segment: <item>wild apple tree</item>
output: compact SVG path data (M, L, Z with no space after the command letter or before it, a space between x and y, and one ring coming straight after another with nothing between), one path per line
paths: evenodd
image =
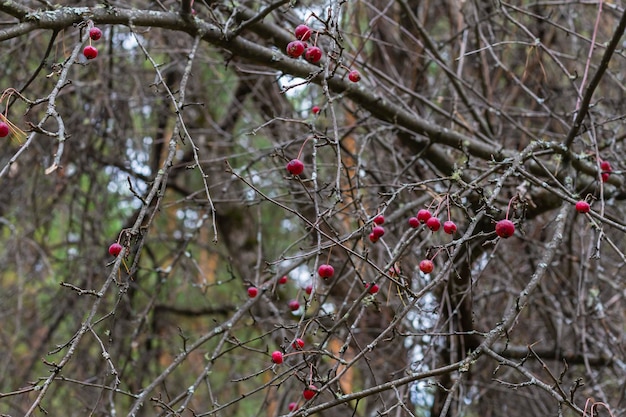
M626 12L620 2L344 1L315 2L139 1L124 2L0 0L0 147L0 223L2 242L0 279L0 414L10 416L61 415L76 416L294 416L621 415L625 413L626 234L624 170Z

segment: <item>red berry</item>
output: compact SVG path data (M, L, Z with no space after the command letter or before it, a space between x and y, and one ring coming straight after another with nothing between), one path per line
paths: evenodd
M580 200L582 201L578 201L575 205L576 211L579 213L588 213L590 210L590 205L588 202L584 201Z
M601 175L601 179L603 183L607 182L609 178L610 174L611 173L606 172L602 172Z
M288 280L288 277L285 275L278 279L278 284L286 284Z
M247 291L250 298L254 298L256 297L258 293L258 289L256 287L250 286L252 287L248 287Z
M312 294L313 290L313 286L311 285L307 285L305 288L305 293L308 295Z
M8 124L4 122L0 122L0 137L5 137L9 135L9 128Z
M275 351L271 353L272 361L273 362L277 364L281 364L283 361L283 356L282 352L278 351Z
M289 301L288 305L291 311L295 311L299 310L300 306L299 302L296 300L292 300L290 301Z
M296 27L294 32L297 39L301 40L302 41L307 41L311 36L312 32L310 28L306 25L302 24Z
M312 113L316 115L321 111L320 107L316 105L312 107Z
M373 222L378 225L380 225L384 224L385 220L384 216L382 215L378 215L374 217Z
M304 170L304 164L298 159L293 159L287 164L286 168L288 172L295 176L302 174Z
M443 228L444 232L448 234L453 234L457 231L457 227L455 223L452 221L446 221L445 223L444 221Z
M96 41L100 39L102 36L102 32L98 27L94 27L89 30L89 36L92 40Z
M122 245L121 245L117 242L110 245L108 250L110 255L114 256L118 256L122 250Z
M514 223L507 219L499 220L496 224L495 230L497 235L502 238L508 238L514 234L515 228Z
M96 58L98 54L98 52L96 48L90 45L89 45L84 48L83 53L86 58L90 60Z
M302 339L298 338L292 343L292 346L296 349L301 349L304 347L305 343Z
M353 70L349 72L348 77L348 78L350 81L355 83L360 81L361 80L361 76L358 70Z
M371 285L371 287L369 283L367 285L366 283L366 288L369 289L368 292L373 295L379 292L379 286L376 284Z
M419 227L420 222L417 217L411 217L408 222L410 226L410 227L415 228Z
M381 226L375 226L372 231L373 234L378 238L382 237L385 233L385 231L383 227Z
M373 232L369 234L369 239L372 243L376 243L379 239Z
M322 56L322 52L320 48L315 46L309 48L307 48L305 53L304 56L307 61L314 64L319 62L321 60Z
M601 161L600 163L600 167L602 171L610 173L611 171L612 173L612 168L610 162L608 161Z
M315 396L317 392L317 388L316 386L311 384L303 391L303 395L306 400L310 400L311 399Z
M294 411L297 409L297 404L296 402L292 402L290 403L289 403L288 407L289 411L293 412Z
M419 265L419 267L420 271L426 274L428 274L432 272L434 268L434 265L432 261L430 260L422 260Z
M416 217L422 224L426 223L431 217L432 216L429 210L424 209L420 209L422 210L419 210Z
M289 43L286 48L286 52L289 56L293 58L297 58L301 56L304 52L305 51L305 47L304 43L298 40L296 40Z
M318 273L320 277L325 279L327 278L331 278L334 274L334 269L331 265L325 264L321 264L318 269Z
M439 230L441 226L441 224L440 220L436 217L431 217L426 221L426 225L431 231L435 232Z

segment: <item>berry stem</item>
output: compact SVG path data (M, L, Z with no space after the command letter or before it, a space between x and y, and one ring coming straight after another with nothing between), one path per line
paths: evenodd
M507 208L507 211L505 217L506 220L509 220L509 214L512 202L515 200L517 200L517 196L513 196L509 201Z
M307 137L301 146L301 147L298 154L296 159L300 159L301 155L303 151L303 149L306 143L310 138L311 140L311 136Z

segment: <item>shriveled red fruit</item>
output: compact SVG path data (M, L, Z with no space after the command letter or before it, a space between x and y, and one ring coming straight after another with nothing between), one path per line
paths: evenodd
M296 38L302 41L306 41L311 37L312 33L311 29L306 25L302 24L296 27L294 31Z
M426 225L431 231L435 232L439 230L441 226L441 224L440 220L436 217L431 217L426 221Z
M311 285L307 285L305 288L305 293L308 295L312 294L313 290L313 286Z
M424 209L420 209L417 214L416 216L419 221L423 224L427 222L432 216L432 215L429 210Z
M395 277L400 275L400 268L397 266L393 266L389 269L388 273L391 277Z
M590 205L588 202L584 201L580 200L582 201L578 201L575 205L576 211L579 213L588 213L590 210Z
M296 410L297 408L297 403L295 402L290 402L288 406L288 410L292 412Z
M385 231L383 227L381 226L375 226L372 231L373 234L378 238L382 237L385 233Z
M316 105L317 106L313 106L311 112L312 110L312 113L316 115L321 111L320 107Z
M4 122L0 121L0 137L5 137L9 135L10 130L8 124Z
M419 265L419 267L420 271L426 274L427 274L431 273L434 269L434 264L431 260L425 259L427 260L422 260Z
M366 289L367 288L369 293L373 295L379 292L379 286L376 284L370 285L368 282L366 285Z
M289 56L293 58L297 58L301 56L305 51L305 47L304 43L299 40L296 40L289 43L286 48L286 52Z
M385 220L384 216L382 215L378 215L374 217L373 222L378 225L380 225L384 224Z
M379 239L373 232L371 233L370 233L368 237L369 237L369 239L372 243L376 243Z
M90 45L89 45L85 47L83 51L83 55L88 59L90 60L96 58L98 54L98 52L96 48Z
M321 264L318 269L318 273L320 277L325 279L327 278L331 278L334 274L334 269L331 265L327 264Z
M122 250L122 245L116 242L116 243L111 244L108 249L109 254L113 256L118 256Z
M304 164L298 159L293 159L287 164L286 168L289 173L295 176L302 174L304 170Z
M348 78L350 81L355 83L360 81L361 80L361 76L358 70L353 70L349 72L348 77Z
M89 36L92 40L96 41L100 39L102 36L102 31L97 27L92 27L89 31Z
M286 284L288 280L288 277L285 275L283 276L282 277L278 279L278 284Z
M271 353L272 361L273 362L277 364L281 364L283 361L283 356L282 352L278 351L275 351Z
M288 305L291 311L295 311L299 310L300 306L299 302L296 300L292 300L290 301L289 301Z
M305 343L302 339L298 338L292 343L292 346L296 349L301 349L304 347Z
M250 298L254 298L256 297L258 293L258 289L256 287L250 286L252 287L248 287L247 291Z
M457 227L455 223L452 221L446 221L445 223L444 221L443 228L444 232L448 234L453 234L457 231Z
M319 62L321 60L322 56L322 52L320 48L316 46L312 46L312 47L307 48L304 54L305 59L309 62L314 64Z
M311 384L303 391L303 396L306 400L310 400L311 399L315 396L317 392L317 388L315 385Z
M495 230L497 235L502 238L507 238L511 237L514 233L515 229L514 223L507 219L499 220L496 224Z
M419 227L420 223L420 222L417 217L411 217L408 222L410 226L410 227L415 228Z

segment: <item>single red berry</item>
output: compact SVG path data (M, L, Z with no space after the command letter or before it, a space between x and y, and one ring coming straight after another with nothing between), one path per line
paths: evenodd
M320 113L321 110L319 106L315 105L317 106L313 106L311 112L312 110L312 113L316 115Z
M286 284L288 280L288 277L285 275L283 276L282 277L278 279L278 284Z
M431 217L426 221L426 225L431 231L435 232L439 230L441 226L441 224L440 220L436 217Z
M416 217L422 224L426 223L432 216L432 215L429 210L424 209L420 209L422 210L419 210Z
M314 64L319 62L321 60L322 56L322 52L320 48L316 46L312 46L312 47L306 49L304 56L307 61Z
M366 289L367 288L369 293L373 295L379 292L379 286L376 284L370 285L368 282L366 285Z
M0 137L4 137L3 138L9 135L10 130L8 124L4 122L0 121Z
M352 82L356 83L360 81L361 80L361 76L359 72L360 71L355 70L351 70L348 75L348 79Z
M304 347L305 343L302 339L298 338L292 343L292 346L296 349L301 349Z
M419 265L419 267L420 271L426 274L428 274L432 272L434 268L434 264L431 260L425 259L427 260L422 260Z
M250 298L254 298L256 297L258 293L258 289L256 287L250 286L252 287L248 287L247 291Z
M304 170L304 164L298 159L293 159L287 164L286 168L289 173L295 176L302 174Z
M296 38L302 41L306 41L311 37L312 33L311 29L306 25L302 24L296 27L294 31Z
M288 406L288 410L291 412L295 411L297 408L297 403L295 402L290 402Z
M373 222L378 225L380 225L384 224L385 220L384 216L382 215L378 215L374 217Z
M385 233L385 231L383 227L381 226L375 226L372 231L373 234L378 238L382 237Z
M89 31L89 36L92 40L96 41L100 39L102 36L102 31L97 27L92 27Z
M90 60L96 58L98 54L98 52L96 48L90 45L89 45L85 47L83 51L83 55L88 59Z
M575 205L576 211L579 213L588 213L590 210L590 205L588 202L584 201L580 200L582 201L578 201Z
M291 311L295 311L299 310L300 306L299 302L296 300L292 300L290 301L289 301L288 305Z
M315 396L317 392L317 388L315 385L311 384L303 391L303 395L306 400L310 400L311 399Z
M312 294L313 290L313 286L309 284L305 288L305 293L308 295Z
M320 277L325 279L327 278L331 278L334 274L334 269L331 265L327 264L321 264L318 269L318 273Z
M457 227L455 223L452 221L446 221L445 223L444 221L443 228L444 232L448 234L453 234L457 231Z
M499 220L496 224L495 230L497 235L502 238L508 238L514 234L515 228L514 223L507 219Z
M601 175L601 179L603 183L607 182L609 178L610 174L611 173L606 172L602 172Z
M275 351L271 353L272 361L273 362L277 364L281 364L283 361L283 356L282 352L278 351Z
M293 58L297 58L301 56L304 52L305 51L305 47L304 43L299 40L296 40L289 43L286 48L286 52L289 56Z
M369 239L372 243L376 243L379 239L374 233L375 232L373 232L369 234Z
M601 161L600 164L600 169L605 172L611 173L612 172L612 168L610 162L608 161Z
M123 246L118 243L117 242L110 245L108 250L110 255L114 256L118 256L122 250Z
M415 228L419 227L420 222L417 217L412 217L410 218L409 218L408 222L410 226L410 227Z

